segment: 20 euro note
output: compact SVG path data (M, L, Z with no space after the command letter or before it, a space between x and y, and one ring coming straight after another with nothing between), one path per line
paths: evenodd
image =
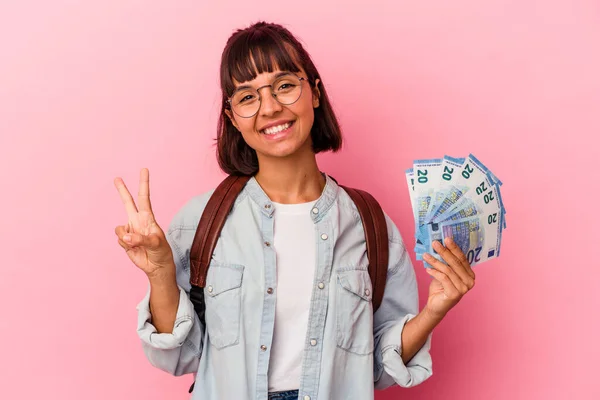
M499 202L500 206L501 231L506 228L506 210L503 203L500 188L503 184L501 180L496 177L485 165L474 156L469 155L473 162L473 167L476 171L471 175L479 178L473 182L479 182L475 188L475 191L470 191L466 193L464 197L457 202L454 207L447 212L450 216L457 210L464 209L465 205L460 202L468 201L468 198L476 198L477 196L485 198L486 189L496 185L495 197L496 196Z
M455 209L456 211L447 219L438 223L433 222L423 226L420 233L423 237L423 242L427 248L426 251L442 262L442 259L433 249L433 241L437 240L443 243L446 237L452 237L467 257L471 265L476 265L499 255L502 238L502 206L500 198L500 186L492 184L480 197L467 197L461 202L462 206ZM478 191L472 191L477 196Z
M425 216L430 212L432 199L439 181L442 162L442 159L422 159L414 161L412 170L413 174L411 182L412 182L413 198L414 203L413 210L413 214L415 221L415 232L423 224ZM415 246L415 250L418 260L422 260L422 255L426 245L417 239Z
M440 168L440 175L438 178L438 185L435 194L429 207L429 211L425 217L424 223L430 222L433 217L434 213L438 208L446 196L453 196L449 193L453 190L456 190L453 185L457 178L455 177L459 174L458 171L464 162L466 158L455 158L445 155Z
M472 265L476 265L489 259L499 256L502 232L506 225L505 210L500 191L501 181L475 157L471 153L466 159L458 159L446 156L442 159L437 180L430 179L429 174L432 170L417 172L420 167L429 167L430 160L416 160L411 170L405 171L415 220L415 234L416 242L415 249L417 260L421 260L424 253L430 253L440 261L445 262L432 248L432 241L443 241L447 237L453 237ZM426 262L424 267L431 267ZM428 183L435 188L428 187Z
M409 191L411 206L413 212L413 216L416 215L416 201L414 187L414 172L413 168L405 170L405 175ZM417 255L417 260L422 260L422 255L425 251L425 247L422 243L417 240L414 250Z
M453 184L447 195L441 202L437 209L432 211L432 216L429 222L439 222L443 221L453 214L457 208L461 207L461 201L464 201L464 197L467 196L473 200L485 193L493 185L487 173L488 169L474 156L471 153L465 160L460 170L461 173Z
M442 233L439 229L438 224L447 225L457 221L463 221L475 216L480 219L482 225L486 227L492 227L494 231L497 225L497 246L496 253L499 252L500 247L503 217L499 185L491 184L488 180L487 182L490 186L484 191L482 189L470 191L461 201L461 206L454 209L447 219L438 223L430 223L425 225L420 228L418 235L422 243L429 244L427 251L432 251L431 240L439 240L443 241ZM479 191L482 195L478 195Z
M488 260L499 256L500 252L501 232L501 223L499 218L490 225L483 214L469 217L456 220L449 220L428 225L429 230L428 235L432 238L428 243L427 252L442 261L441 257L434 251L431 245L434 239L443 242L446 237L452 238L465 255L471 266L475 266Z
M426 216L430 211L431 203L439 182L442 162L442 159L424 159L422 160L415 160L413 164L414 182L414 192L415 206L413 210L413 214L415 222L415 230L418 230L419 226L423 225Z

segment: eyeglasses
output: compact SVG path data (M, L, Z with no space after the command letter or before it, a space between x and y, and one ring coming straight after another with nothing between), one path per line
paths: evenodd
M259 91L266 87L271 87L271 94L277 102L283 105L290 105L296 102L300 98L302 91L302 82L307 78L299 77L292 73L286 73L277 77L272 84L262 86L256 89L246 86L242 86L235 90L231 97L226 100L226 104L232 109L234 113L243 118L248 118L252 117L259 111L261 104L261 97Z

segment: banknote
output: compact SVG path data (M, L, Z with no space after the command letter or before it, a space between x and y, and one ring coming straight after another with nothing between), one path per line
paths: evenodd
M414 200L414 204L413 214L415 221L415 228L423 224L426 216L430 211L433 197L440 180L440 175L442 163L442 159L426 159L422 160L415 160L413 164Z
M430 222L435 212L440 206L443 200L448 196L454 196L450 192L455 189L453 185L457 178L459 168L461 167L465 160L464 158L456 158L448 156L444 156L441 167L441 174L432 203L426 216L424 222L426 223Z
M416 201L414 193L414 173L413 168L405 170L405 174L408 188L409 188L411 207L412 207L413 215L415 215L416 206L415 205ZM422 254L426 251L426 247L421 242L417 240L414 250L417 255L417 260L422 260Z
M447 237L452 237L466 255L471 265L476 265L499 256L500 252L502 233L506 228L506 210L500 190L503 182L472 153L463 158L453 157L446 155L441 158L414 160L412 168L405 170L405 178L407 183L415 225L415 251L417 260L422 260L423 253L428 253L443 261L439 255L432 248L433 241L442 241Z
M472 266L499 255L502 226L502 216L498 193L500 186L494 185L488 190L486 195L482 196L483 201L466 198L462 202L463 206L456 208L454 213L447 219L439 223L432 223L424 225L421 240L427 247L426 251L441 261L440 257L433 249L431 245L434 240L442 241L447 237L452 237L467 257Z

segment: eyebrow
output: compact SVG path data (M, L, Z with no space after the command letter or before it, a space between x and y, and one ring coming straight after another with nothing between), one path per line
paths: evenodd
M286 71L284 72L280 72L277 74L275 76L273 80L275 80L281 77L282 76L287 75L293 73L290 71ZM250 89L254 88L250 85L246 84L234 88L234 92L235 91L242 89Z

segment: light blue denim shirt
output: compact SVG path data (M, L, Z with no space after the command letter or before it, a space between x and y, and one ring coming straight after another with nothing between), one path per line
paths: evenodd
M275 305L277 297L287 295L277 291L275 252L273 245L274 206L255 179L251 178L237 199L224 227L214 252L204 291L206 302L206 330L200 323L189 297L189 254L200 216L212 192L194 197L175 216L167 231L167 238L173 251L180 290L180 301L172 333L158 333L152 324L149 309L149 292L139 305L138 333L146 355L152 365L174 375L194 373L196 380L192 400L266 400L268 392L268 368L274 328ZM360 216L349 195L326 175L326 186L310 212L315 227L316 255L316 268L302 363L299 400L368 400L374 398L374 389L383 389L396 384L405 387L416 386L432 375L432 361L430 355L431 337L406 366L402 361L401 334L405 324L418 313L418 291L415 272L397 227L387 216L390 252L386 288L382 304L376 313L372 312L372 287L367 268L366 244Z

